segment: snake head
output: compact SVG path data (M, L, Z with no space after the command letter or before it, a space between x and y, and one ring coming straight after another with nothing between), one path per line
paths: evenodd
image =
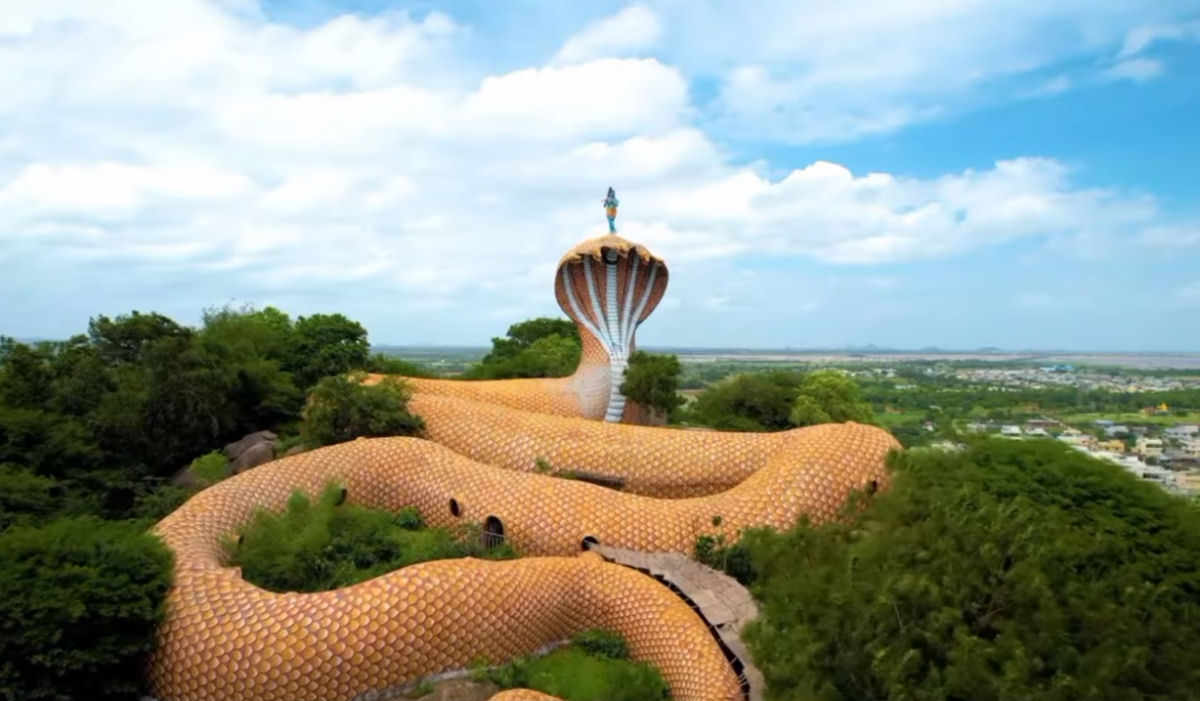
M595 338L614 360L625 360L632 351L634 334L638 325L648 317L661 300L669 280L666 263L645 247L612 234L582 241L566 253L560 261L556 275L555 294L560 307L580 328L582 332Z

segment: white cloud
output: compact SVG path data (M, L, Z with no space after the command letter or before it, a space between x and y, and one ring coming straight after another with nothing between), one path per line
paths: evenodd
M1141 243L1150 247L1167 249L1200 246L1200 226L1189 227L1181 226L1153 226L1142 231L1138 238Z
M1127 33L1117 58L1124 59L1140 54L1153 44L1162 41L1177 41L1191 38L1200 40L1200 22L1184 22L1175 24L1149 25L1138 26Z
M690 74L713 76L718 82L718 96L711 106L711 116L721 128L747 138L805 143L837 142L882 133L986 105L1092 82L1083 68L1078 80L1062 75L1046 80L1048 72L1115 54L1135 26L1156 26L1156 38L1196 14L1194 6L1171 2L1119 3L1078 0L1044 3L963 2L950 3L904 0L882 3L860 0L832 3L798 3L785 0L748 0L739 4L695 3L665 6L661 13L673 39L671 56Z
M1110 77L1132 80L1136 82L1143 82L1156 77L1161 74L1163 67L1161 61L1145 58L1130 58L1118 62L1105 71Z
M662 36L662 27L658 15L652 10L640 5L633 5L623 9L615 15L593 22L578 33L568 38L553 59L553 63L568 63L579 62L601 57L625 56L633 55L655 46Z
M780 175L766 163L736 161L704 131L682 68L661 58L587 58L605 31L624 31L658 12L634 7L592 26L563 45L572 60L475 77L458 62L469 31L443 16L340 17L307 29L269 24L245 4L236 12L193 0L78 2L25 3L0 18L0 255L46 265L40 293L81 299L78 286L106 289L132 306L176 299L194 309L229 298L292 304L296 313L330 305L369 320L420 308L456 321L484 319L493 308L554 312L547 286L559 253L582 236L604 230L600 199L610 184L622 195L620 230L668 257L676 286L692 277L696 300L740 309L802 295L801 311L823 309L820 290L779 278L768 295L743 275L736 284L705 289L732 257L766 255L862 266L946 257L1023 238L1138 235L1153 245L1173 225L1184 239L1195 230L1164 222L1153 199L1117 190L1077 187L1065 165L1045 158L1017 158L987 168L924 178L852 171L824 160ZM889 75L914 80L932 70L923 49L911 48L920 70L853 59L838 69L828 62L846 58L844 47L823 38L810 54L823 67L799 78L748 68L743 73L750 113L775 107L751 100L775 89L872 85ZM810 128L848 137L923 117L898 88L875 105L864 95L861 112L816 110ZM795 59L797 49L772 33L753 51ZM828 32L852 20L831 10L817 21ZM651 45L659 36L645 30L617 54Z

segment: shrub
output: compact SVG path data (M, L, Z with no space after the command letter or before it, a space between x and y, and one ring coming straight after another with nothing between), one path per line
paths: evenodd
M133 522L107 522L91 517L59 519L42 528L18 526L0 534L0 697L7 699L135 699L141 690L144 663L154 644L156 629L163 616L163 600L170 584L171 555L159 541Z
M56 496L63 489L55 480L39 476L30 471L6 464L0 464L0 531L20 522L37 523L51 516L59 507Z
M620 659L601 654L592 654L580 646L572 646L558 649L544 656L535 658L518 658L500 667L485 669L475 666L471 676L478 680L488 679L502 688L530 688L571 701L652 701L668 698L668 688L659 671L647 663Z
M570 641L590 654L615 659L624 659L628 657L628 646L624 638L620 634L597 628L585 631L573 637Z
M716 536L708 535L699 536L694 543L693 558L701 563L732 576L744 585L748 585L754 581L756 574L748 546L741 540L731 545L726 545L726 536L721 534Z
M340 503L343 495L339 487L330 485L315 503L300 491L292 495L284 512L279 514L260 509L251 521L240 529L241 542L231 539L225 543L232 564L241 566L246 580L272 591L324 591L351 585L415 563L468 556L504 559L517 556L508 544L489 550L483 546L478 527L452 531L445 529L427 529L418 509L407 507L395 513Z
M333 376L322 379L310 393L306 415L301 425L301 434L307 446L316 447L348 441L358 437L414 435L424 429L424 421L407 410L407 403L411 395L407 385L395 378L386 378L375 386L362 385L362 374Z
M990 440L974 444L960 454L918 449L892 457L892 489L870 498L871 507L848 512L845 521L812 528L803 524L783 534L753 533L746 539L760 576L754 590L762 602L760 619L749 628L746 636L773 697L794 699L973 699L988 701L1095 699L1102 700L1193 698L1200 682L1200 515L1181 500L1110 465L1051 442Z
M224 454L219 451L214 451L195 459L189 468L190 472L201 486L208 486L224 479L230 475L231 471L230 463Z

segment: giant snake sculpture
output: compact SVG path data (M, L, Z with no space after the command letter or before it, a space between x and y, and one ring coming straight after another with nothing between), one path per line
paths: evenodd
M882 429L852 423L823 425L770 434L695 432L618 423L637 419L638 409L618 391L638 326L660 302L668 280L664 261L610 232L577 245L561 259L555 282L557 301L580 328L584 351L577 371L568 378L477 382L413 379L410 408L427 422L424 438L366 438L277 460L201 491L155 527L175 556L174 580L150 673L155 696L170 701L333 701L399 685L426 675L466 666L475 659L507 660L594 626L624 634L632 656L658 666L676 699L740 699L743 690L702 619L682 600L654 579L585 551L590 541L634 550L690 552L697 536L719 529L733 536L749 526L789 527L803 514L817 522L834 517L852 490L882 486L886 480L885 455L899 444ZM422 563L343 589L313 593L272 593L248 583L227 562L221 540L261 508L281 510L294 490L317 493L330 481L343 484L349 502L390 510L415 505L432 526L448 526L464 521L493 523L525 558L513 561L447 560ZM622 485L621 491L540 473L538 463ZM496 699L551 698L526 690L501 693ZM617 201L611 190L605 204L612 224Z

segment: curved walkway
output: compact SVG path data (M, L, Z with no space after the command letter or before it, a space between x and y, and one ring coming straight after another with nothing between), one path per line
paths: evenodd
M701 564L679 553L667 552L645 552L592 544L588 549L600 555L606 560L639 570L661 580L684 598L706 622L723 649L737 673L747 701L759 701L763 700L764 682L740 636L741 629L758 616L757 606L750 593L736 580L723 573Z

